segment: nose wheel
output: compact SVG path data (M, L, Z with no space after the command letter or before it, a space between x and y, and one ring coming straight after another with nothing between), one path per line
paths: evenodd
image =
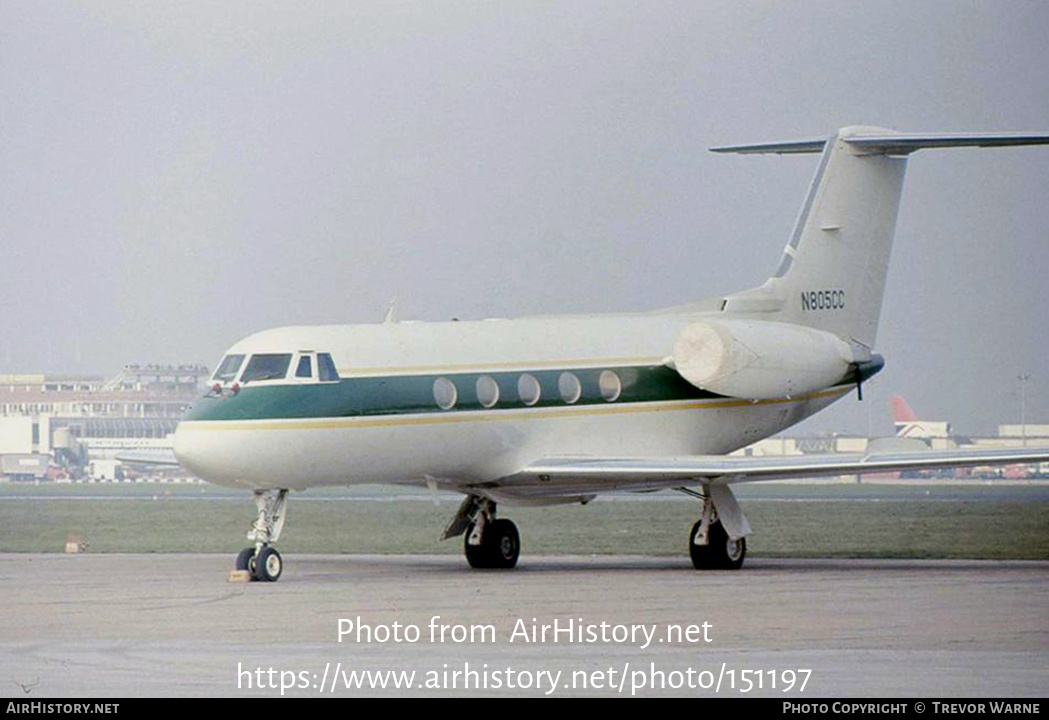
M256 549L252 546L241 551L237 556L235 563L235 569L239 571L247 571L254 574L254 569Z
M256 580L263 581L274 582L279 579L282 572L282 557L274 547L266 546L262 550L256 557L255 562L255 566L253 575Z
M282 573L283 563L280 553L273 547L267 546L257 553L254 547L245 548L237 556L235 566L237 570L248 571L251 575L253 581L259 581L274 582L279 579Z

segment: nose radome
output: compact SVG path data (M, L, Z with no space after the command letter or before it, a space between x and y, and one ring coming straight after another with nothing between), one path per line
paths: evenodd
M245 487L244 478L255 478L259 473L259 467L252 462L256 453L250 443L232 442L226 434L217 432L207 424L184 420L177 426L173 441L174 453L180 465L197 477L210 483L234 487Z
M208 474L205 460L199 440L194 442L194 433L189 430L186 423L182 422L176 428L173 440L173 449L179 464L195 475L207 480Z

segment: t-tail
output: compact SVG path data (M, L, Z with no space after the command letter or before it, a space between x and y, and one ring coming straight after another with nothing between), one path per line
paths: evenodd
M915 422L919 419L916 414L903 396L898 394L890 395L890 404L894 422L897 427Z
M1048 134L907 134L876 127L855 126L842 128L826 140L810 140L711 148L715 152L750 153L821 153L819 165L777 270L763 285L726 297L722 307L724 313L805 326L833 334L851 346L854 363L868 360L874 346L908 154L924 148L1049 144Z

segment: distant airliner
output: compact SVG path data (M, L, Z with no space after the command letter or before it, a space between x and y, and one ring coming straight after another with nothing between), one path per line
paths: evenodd
M897 437L922 440L926 442L931 438L948 438L951 434L951 426L949 422L920 420L903 396L898 394L890 396L890 403Z
M903 134L876 127L845 127L826 139L714 148L715 153L820 153L820 163L778 268L761 287L658 312L618 315L566 316L460 322L288 327L259 332L231 346L212 378L213 386L178 426L174 448L180 464L212 483L253 490L259 513L235 565L259 580L276 581L282 572L282 558L274 547L284 525L287 490L360 483L412 484L454 490L467 496L444 532L445 539L465 533L465 556L473 568L514 568L521 541L515 524L497 516L497 505L585 503L602 491L674 488L698 498L698 518L687 541L695 568L740 568L750 527L729 486L737 482L1049 460L1047 450L909 453L783 457L730 457L725 454L788 428L844 396L883 368L883 358L873 352L907 156L922 148L1048 144L1049 134Z

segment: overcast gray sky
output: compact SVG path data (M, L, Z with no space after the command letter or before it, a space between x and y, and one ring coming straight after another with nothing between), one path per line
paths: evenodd
M1049 131L1049 3L1004 1L744 2L116 2L0 1L0 372L114 372L126 362L217 362L225 348L244 335L276 324L377 322L394 295L404 318L433 319L652 309L757 285L774 269L814 170L815 157L718 156L705 151L710 145L821 136L844 124L873 124L913 131ZM1049 343L1045 331L1049 289L1049 147L923 152L911 157L878 344L888 363L861 405L849 399L807 423L810 430L888 431L887 394L901 391L927 419L950 419L959 430L977 432L1019 418L1019 372L1028 372L1028 418L1049 423Z

